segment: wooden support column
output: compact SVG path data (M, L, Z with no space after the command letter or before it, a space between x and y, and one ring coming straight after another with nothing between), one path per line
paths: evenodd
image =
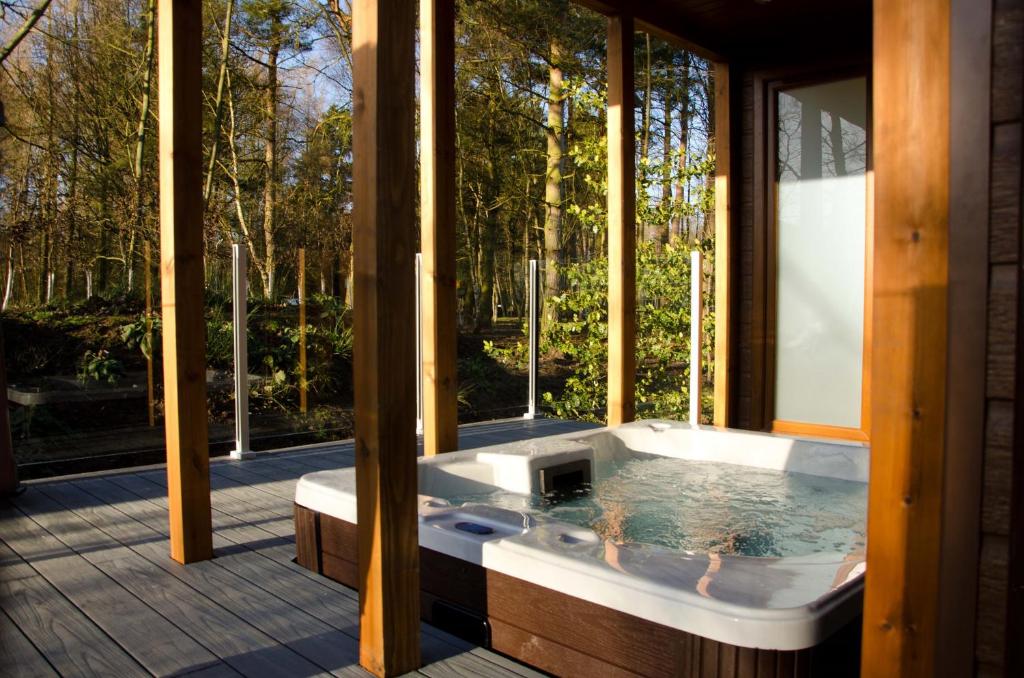
M210 500L205 344L202 179L202 0L158 0L159 73L160 191L161 262L164 385L171 556L183 564L212 557L212 530Z
M943 531L943 483L946 461L947 315L950 200L950 0L874 0L873 156L874 174L874 260L872 373L879 376L871 392L871 457L862 669L863 676L936 676L935 658Z
M635 386L636 268L634 96L634 24L631 16L621 15L608 18L608 136L608 245L609 267L608 300L608 425L616 425L635 419Z
M455 19L454 0L420 0L420 19L421 78L420 83L421 119L420 155L421 159L421 212L423 368L424 374L423 412L424 422L424 454L428 456L458 449L457 371L455 149L454 28Z
M419 667L419 583L414 366L415 345L414 290L416 173L414 127L414 101L416 0L356 0L353 4L354 199L354 325L357 506L360 604L360 664L377 676L393 676L411 671Z
M715 248L714 252L715 284L714 312L715 318L714 369L714 408L713 423L717 426L728 426L730 422L730 387L732 375L731 340L732 309L731 305L733 205L731 126L732 114L730 90L731 84L729 64L717 61L714 65L714 119L715 181Z

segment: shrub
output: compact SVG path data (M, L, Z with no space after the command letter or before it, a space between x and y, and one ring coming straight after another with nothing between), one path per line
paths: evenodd
M124 372L123 364L119 360L112 358L107 350L101 349L96 351L88 350L84 353L79 363L78 378L81 382L96 381L104 381L108 383L116 383Z
M645 417L686 418L688 410L688 393L690 334L690 275L689 248L665 244L658 252L653 243L643 242L637 246L637 270L636 397L638 414ZM558 417L594 421L603 420L607 404L608 319L607 314L607 259L603 257L564 267L566 290L551 300L559 320L546 330L544 350L560 353L573 367L562 394L543 393L544 404Z

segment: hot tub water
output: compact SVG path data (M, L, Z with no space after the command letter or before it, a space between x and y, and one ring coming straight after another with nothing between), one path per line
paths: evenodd
M731 464L646 455L612 463L598 470L598 479L569 493L523 495L502 490L445 497L453 505L480 503L538 514L594 530L600 537L616 542L649 544L682 551L763 557L804 556L824 552L857 553L864 549L867 487L865 483Z

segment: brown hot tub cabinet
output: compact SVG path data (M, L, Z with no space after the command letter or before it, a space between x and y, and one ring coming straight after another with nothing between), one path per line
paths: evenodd
M542 558L534 565L528 560L504 572L480 564L480 557L460 558L423 545L440 536L449 539L445 526L466 525L465 513L451 519L464 521L430 524L431 498L446 496L437 483L472 475L472 483L481 483L479 459L510 474L518 461L529 460L521 469L535 483L541 482L536 463L550 456L548 480L556 463L572 469L580 465L580 435L560 438L552 455L538 454L537 440L512 449L489 449L446 455L444 461L422 460L420 477L421 507L420 571L423 620L435 626L553 674L569 676L716 676L724 678L787 678L791 676L856 676L859 668L861 576L850 577L807 607L820 618L812 646L789 640L796 649L762 649L742 645L747 638L741 633L736 644L704 637L699 625L690 632L588 600L587 589L581 589L580 575L567 568L564 573ZM352 520L330 515L355 516L351 493L353 468L309 475L300 484L295 509L297 561L304 567L351 587L358 588L356 526ZM616 440L608 440L608 431L589 437L582 456L601 466L590 456L643 447L643 436L615 434ZM783 574L766 568L759 584L768 590L779 582L788 586L794 577L783 567ZM693 450L701 440L680 425L673 425L679 438ZM647 562L641 551L624 553L625 564ZM767 559L749 558L751 571L757 576ZM762 622L760 640L751 636L751 645L763 644L765 626ZM707 555L693 557L703 568L708 562ZM490 524L485 513L471 525ZM788 619L780 616L781 636ZM440 481L431 476L443 466ZM443 550L459 554L459 545ZM453 511L437 510L442 519ZM455 535L467 543L474 537ZM762 459L772 456L762 449ZM529 579L542 579L546 586ZM535 577L544 568L545 577Z

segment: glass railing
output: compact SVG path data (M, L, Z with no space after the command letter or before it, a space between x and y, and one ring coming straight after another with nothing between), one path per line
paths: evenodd
M349 438L353 435L352 336L352 314L346 298L347 281L339 280L334 260L312 255L315 250L293 249L276 270L275 295L269 297L259 269L249 271L250 288L247 317L249 436L251 449L256 451Z
M66 269L59 280L49 283L46 295L13 295L2 316L14 456L22 479L161 462L165 460L162 324L160 320L160 286L156 247L144 241L131 276L115 270ZM224 317L230 318L230 296L218 293L218 258L215 250L208 253L207 263L210 280L204 309L208 330L207 343L215 349L208 352L206 383L210 405L209 434L211 453L226 452L233 438L234 425L231 353L220 355L216 347L224 332ZM230 324L225 332L230 342Z

